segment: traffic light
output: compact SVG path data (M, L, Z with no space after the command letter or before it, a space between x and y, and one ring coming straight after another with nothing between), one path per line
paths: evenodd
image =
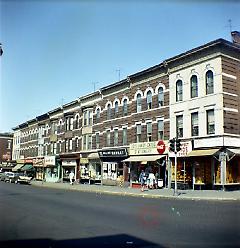
M176 150L178 153L181 149L181 140L180 139L176 139Z
M169 145L169 149L170 151L175 152L175 138L169 140L170 144Z

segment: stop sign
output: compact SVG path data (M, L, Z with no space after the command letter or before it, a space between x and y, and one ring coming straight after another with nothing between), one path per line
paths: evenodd
M163 140L159 140L157 144L157 150L159 154L163 154L165 151L165 142L164 144Z

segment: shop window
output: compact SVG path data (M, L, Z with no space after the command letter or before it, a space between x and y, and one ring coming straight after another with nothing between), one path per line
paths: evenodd
M127 145L127 128L123 128L123 145Z
M118 131L116 128L114 131L114 146L118 146Z
M147 141L150 142L152 141L152 124L153 123L149 122L147 124Z
M136 136L136 140L137 144L139 142L141 142L141 138L142 128L141 124L137 124L136 127L137 134Z
M142 101L141 96L141 95L139 92L137 95L137 103L136 101L137 107L137 112L141 112L142 106L141 99Z
M178 80L176 83L176 99L177 103L178 101L182 101L183 99L183 85L182 80Z
M158 92L158 105L159 107L164 106L164 96L163 87L159 87Z
M215 134L215 123L214 110L207 110L207 134Z
M147 93L147 109L151 109L152 107L152 92L149 90Z
M191 98L198 97L198 79L196 75L193 75L190 80L191 88Z
M164 140L164 124L163 120L158 120L158 140Z
M176 137L181 138L183 137L183 115L180 115L176 117L176 131L177 129Z
M111 142L110 144L111 140L111 135L110 130L107 130L106 135L106 146L110 146Z
M194 112L196 113L192 113L191 116L191 124L192 136L198 136L199 134L199 125L198 116L198 112Z
M124 116L127 115L128 111L127 99L124 99L123 104L123 114Z
M214 93L214 85L213 72L210 70L206 72L206 94L210 94Z

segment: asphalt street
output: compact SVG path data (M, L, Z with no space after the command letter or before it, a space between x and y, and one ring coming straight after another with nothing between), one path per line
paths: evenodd
M119 196L54 189L34 187L30 185L18 185L0 182L0 216L1 220L0 231L0 247L126 247L240 247L240 201L221 201L158 199L140 198L125 196Z

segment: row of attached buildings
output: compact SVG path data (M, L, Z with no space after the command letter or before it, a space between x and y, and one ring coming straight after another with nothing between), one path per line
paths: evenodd
M179 185L191 188L204 188L209 189L227 187L236 187L240 185L240 45L221 39L209 43L168 59L157 65L129 76L125 79L102 88L95 92L82 96L75 100L25 122L13 128L14 134L12 159L16 162L13 171L18 171L23 167L33 173L36 180L43 180L56 182L69 180L69 174L72 170L78 183L98 183L106 185L130 185L134 187L139 187L138 178L141 170L152 170L162 182L164 187L169 187L175 178L175 170L174 153L169 151L169 139L176 137L181 138L182 150L178 152L177 169L177 180Z

